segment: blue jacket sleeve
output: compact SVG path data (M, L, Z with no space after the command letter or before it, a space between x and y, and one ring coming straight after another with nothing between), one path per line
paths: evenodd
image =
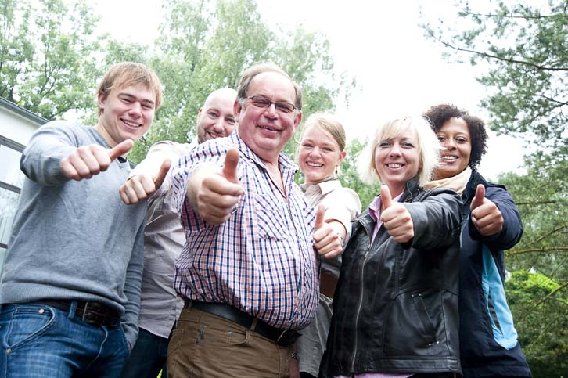
M492 252L509 249L515 246L521 238L523 233L523 226L519 211L510 194L507 190L501 187L493 186L486 187L486 198L494 202L500 211L504 219L503 228L500 233L487 237L482 236L474 226L471 217L471 211L469 214L469 220L470 224L469 231L471 238L482 242L490 248Z

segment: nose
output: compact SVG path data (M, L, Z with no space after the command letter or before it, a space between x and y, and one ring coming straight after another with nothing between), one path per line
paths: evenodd
M309 149L309 155L320 155L321 153L321 151L319 147L318 146L314 146L310 151Z
M136 102L133 102L129 110L129 114L132 116L141 116L142 112L142 107L140 103L135 101Z
M224 129L224 121L220 118L216 120L213 125L213 130L217 133L222 133Z
M401 149L399 144L398 143L394 143L391 148L390 151L390 155L400 155L401 153Z
M454 140L450 138L446 138L443 142L442 145L445 149L450 150L456 148L456 146Z
M265 109L265 113L264 111L265 116L269 117L270 118L276 118L277 114L276 108L276 104L273 102L266 108Z

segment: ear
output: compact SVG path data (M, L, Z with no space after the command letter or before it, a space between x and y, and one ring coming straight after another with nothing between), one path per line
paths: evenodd
M342 151L340 154L338 164L338 166L341 162L346 156L346 151Z
M242 109L242 106L240 101L238 100L240 99L236 99L233 108L233 112L236 118L238 119L240 117L240 113Z
M195 118L199 118L200 115L203 109L204 108L200 107L197 113L197 117Z
M97 101L99 109L99 111L103 112L101 111L104 109L106 100L107 100L108 96L108 94L103 92L104 91L99 91L97 97Z
M294 118L294 132L297 129L301 122L303 114L302 111L298 111Z

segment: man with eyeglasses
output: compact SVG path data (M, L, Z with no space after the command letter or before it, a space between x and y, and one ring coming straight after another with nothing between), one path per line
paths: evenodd
M234 107L238 120L237 130L227 138L210 141L199 146L181 159L171 172L172 189L166 198L182 212L182 222L186 231L186 245L176 263L175 289L187 301L174 330L168 352L168 373L170 377L213 377L232 376L251 377L288 376L288 368L298 330L308 325L314 317L318 302L319 262L317 255L335 256L341 252L341 242L335 233L321 221L322 211L317 213L305 202L302 192L292 180L297 167L281 152L301 121L301 90L282 69L272 64L260 64L247 69L241 78Z
M138 338L122 374L123 378L157 377L162 369L162 377L167 377L166 360L170 333L183 307L183 301L178 296L173 287L175 258L180 254L185 242L185 236L178 213L165 202L163 195L155 195L149 202L147 222L144 234L144 265L140 305ZM151 147L146 157L133 171L129 178L120 189L121 197L126 204L134 204L147 198L154 193L168 171L170 163L207 140L226 137L232 132L236 125L236 119L233 110L237 92L231 88L220 88L209 94L197 115L196 130L196 143L179 143L168 141L158 142ZM162 194L166 191L167 183L162 185Z

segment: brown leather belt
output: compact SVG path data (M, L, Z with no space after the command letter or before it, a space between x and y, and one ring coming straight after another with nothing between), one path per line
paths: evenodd
M55 300L43 300L35 303L37 304L46 305L66 312L70 311L73 301L77 304L75 312L75 317L83 321L88 324L96 326L105 326L112 327L120 325L120 316L118 312L110 307L99 302L85 301Z
M334 274L324 270L322 270L320 274L320 293L328 297L333 298L337 284L338 279L336 278Z
M190 308L209 313L238 324L247 328L272 341L278 345L287 347L293 344L301 334L298 331L289 329L279 329L269 325L263 321L258 319L251 315L237 309L227 304L221 303L212 303L186 300L186 308Z

